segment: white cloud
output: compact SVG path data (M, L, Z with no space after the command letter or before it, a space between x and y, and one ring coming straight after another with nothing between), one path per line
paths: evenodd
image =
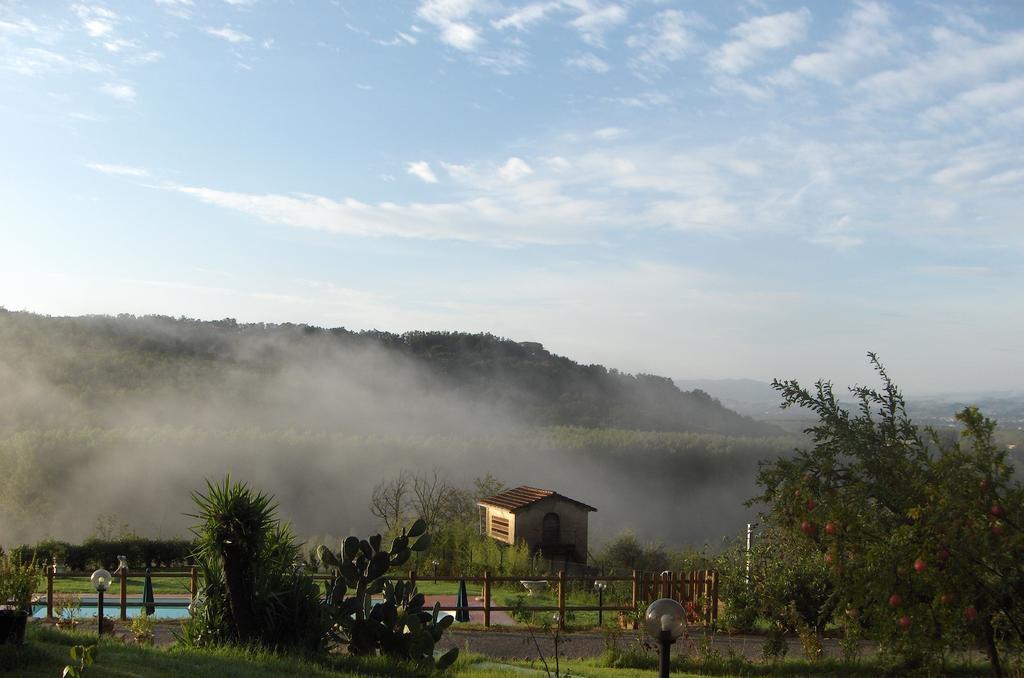
M236 30L228 26L220 28L206 27L202 28L202 31L208 34L222 39L233 44L252 41L252 37L242 32Z
M866 241L861 237L835 233L825 233L810 238L810 242L837 250L846 250L861 246Z
M9 19L0 19L0 35L16 35L23 36L38 33L40 29L35 23L26 18L13 17Z
M860 94L866 98L865 105L877 109L899 106L941 96L947 87L971 87L997 73L1024 68L1024 31L1000 35L986 44L960 36L949 36L938 44L935 50L912 58L909 65L876 73L862 79L857 85ZM1001 97L1019 97L1019 83L1002 88L990 88L970 95L953 105L991 104Z
M566 64L578 70L601 74L607 73L611 67L603 60L596 55L588 52L566 59Z
M916 267L916 271L930 275L949 276L980 276L989 275L994 272L992 268L988 266L945 265L926 265Z
M109 33L113 30L113 26L110 22L97 19L91 19L84 22L83 26L88 34L93 37L100 37Z
M976 146L963 148L943 158L945 165L931 175L931 181L936 184L952 188L964 189L986 178L991 178L994 173L1002 172L1006 165L1019 162L1019 156L1015 150L996 144L989 143Z
M521 31L527 30L533 24L542 20L551 12L559 8L561 3L555 2L535 2L518 9L500 19L490 22L493 27L500 30L511 28Z
M547 167L556 172L565 171L571 167L571 163L566 158L559 156L543 157L542 160Z
M651 221L681 230L717 230L735 225L740 212L737 206L727 202L719 197L710 196L686 201L656 201L650 209L648 217Z
M600 128L594 131L593 135L594 137L603 141L608 141L620 138L626 134L626 130L618 127L603 127L605 128Z
M44 48L30 47L14 51L4 55L0 60L0 69L7 70L22 75L31 76L49 72L64 71L70 72L81 71L93 73L104 73L110 71L109 67L89 57L78 54L63 54Z
M502 167L498 169L498 174L502 179L512 182L517 181L533 173L532 168L524 161L520 158L516 157L510 157Z
M667 69L672 63L680 60L696 48L696 41L691 28L702 23L698 17L679 10L665 10L655 15L648 24L645 32L629 35L625 44L636 52L631 61L634 68L643 72L659 72Z
M103 45L106 50L113 53L118 53L126 49L137 49L140 45L137 41L125 39L112 39L104 42Z
M194 0L155 0L156 4L164 9L167 13L179 18L186 19L191 18L194 5Z
M82 22L82 27L90 37L103 37L112 32L115 24L119 18L117 14L100 5L74 4L72 10Z
M591 0L566 0L566 5L578 11L579 15L569 23L576 29L587 44L600 47L604 47L604 37L606 33L627 20L628 14L624 7L615 3L603 4L596 3Z
M411 162L407 164L407 172L412 175L427 183L438 183L438 179L427 161L418 161L416 162Z
M862 1L845 21L846 25L843 34L819 51L800 55L793 59L787 72L778 73L773 79L784 85L794 77L810 78L838 84L855 69L868 61L888 55L898 38L890 31L890 14L888 9L878 3Z
M442 41L455 48L462 51L473 51L481 44L481 38L477 29L467 24L458 22L453 22L445 25L442 29L441 36Z
M149 176L149 172L145 169L129 166L113 164L97 163L87 163L86 167L105 174L138 177L145 177Z
M959 206L957 202L946 199L934 198L923 201L922 206L926 213L938 220L948 220L955 216L959 210Z
M371 204L348 198L338 201L315 195L248 194L222 191L203 187L173 186L168 188L194 197L205 203L246 213L268 222L358 236L449 239L500 245L524 243L565 243L578 241L587 229L605 217L598 203L568 199L546 185L511 183L509 191L480 196L459 202L398 204L387 202Z
M810 20L810 13L805 7L800 10L752 18L733 28L730 32L734 39L722 45L708 56L708 63L715 70L732 75L736 75L752 67L763 54L769 51L783 48L803 38Z
M1012 169L996 174L984 179L982 183L989 185L1002 186L1024 183L1024 169Z
M935 127L953 124L976 117L989 118L1000 109L1024 100L1024 77L1000 82L986 83L958 95L946 103L930 107L920 115L925 123Z
M632 108L650 108L665 105L671 101L671 97L662 92L653 91L631 96L615 97L606 98L603 100L620 104Z
M478 0L424 0L417 10L417 15L440 30L440 37L443 42L456 49L466 52L475 51L482 43L482 38L478 29L466 21L470 16L482 9L482 3Z
M122 83L105 83L100 88L101 91L117 100L130 103L135 101L137 96L136 90L130 85Z

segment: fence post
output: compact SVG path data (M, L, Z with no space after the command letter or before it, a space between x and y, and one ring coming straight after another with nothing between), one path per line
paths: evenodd
M195 604L198 592L198 579L196 566L190 566L190 593L191 603Z
M50 566L46 568L47 576L47 619L53 619L53 605L54 601L53 596L54 577L56 572L56 557Z
M632 572L632 583L631 602L631 606L636 613L638 606L639 593L641 572L634 570Z
M485 569L483 576L484 620L485 627L490 627L491 587L490 572Z
M719 575L717 571L712 571L712 587L711 596L712 600L711 604L712 622L712 627L717 629L718 611L719 581Z
M566 572L564 568L558 572L558 592L557 590L558 599L559 629L564 631L566 626L565 621L566 605L565 601L566 597Z
M120 621L127 621L127 585L128 567L120 567Z

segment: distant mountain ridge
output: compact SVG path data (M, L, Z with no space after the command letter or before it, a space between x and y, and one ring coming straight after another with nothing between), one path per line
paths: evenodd
M1024 424L1024 390L1010 391L949 393L930 395L906 395L908 413L925 423L951 420L954 414L970 405L978 406L986 415L998 421L1004 426ZM781 399L768 382L746 379L677 379L673 382L682 390L699 390L707 393L730 409L747 416L767 421L786 419L814 419L814 414L797 410L780 410Z
M769 383L752 379L741 378L737 379L675 379L674 383L682 390L700 390L718 400L726 407L744 415L760 419L769 419L777 417L784 412L780 407L782 400Z
M0 425L17 425L24 417L45 416L48 422L75 415L85 424L93 424L94 412L110 412L144 398L155 402L168 392L176 395L174 403L146 408L146 417L188 424L209 406L259 401L260 424L286 426L305 421L327 421L346 412L369 412L356 396L342 404L331 403L338 396L319 383L349 380L365 392L386 390L388 399L413 390L423 399L493 404L531 424L661 431L684 431L751 436L780 435L779 428L735 413L701 391L681 391L669 378L646 374L630 375L599 365L582 365L546 350L540 343L458 332L408 332L403 334L290 324L238 323L231 319L208 321L160 316L115 316L52 317L0 309L0 404ZM415 416L419 404L404 401L395 409ZM275 394L278 383L294 389ZM301 411L293 406L297 397L305 402Z

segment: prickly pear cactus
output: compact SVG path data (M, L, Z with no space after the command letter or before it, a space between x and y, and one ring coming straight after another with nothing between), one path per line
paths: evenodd
M385 550L380 534L364 540L353 537L346 539L340 551L335 553L322 544L317 550L317 559L334 573L329 583L325 602L332 622L330 636L333 641L346 644L352 654L382 654L414 661L422 665L444 670L457 659L458 649L452 649L435 659L434 647L453 620L451 616L441 616L439 603L429 610L424 608L424 595L417 592L415 584L404 580L390 581L385 577L390 569L405 564L413 551L424 551L431 545L424 520L417 520L408 530L404 529ZM374 605L373 596L378 596L382 599Z

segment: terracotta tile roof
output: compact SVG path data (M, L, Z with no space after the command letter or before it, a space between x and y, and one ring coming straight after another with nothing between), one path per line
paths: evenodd
M525 486L520 486L480 500L479 503L491 505L506 509L514 512L543 499L551 497L556 497L576 504L589 511L594 511L598 509L553 491Z

